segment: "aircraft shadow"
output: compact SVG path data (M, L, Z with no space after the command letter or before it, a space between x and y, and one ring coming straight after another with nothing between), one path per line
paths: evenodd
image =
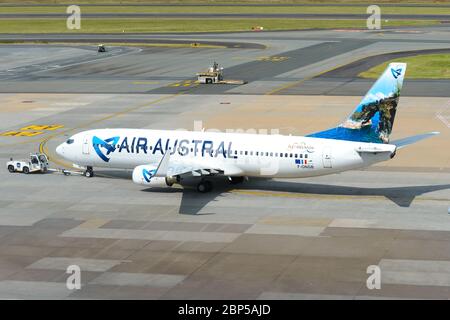
M450 189L450 184L449 184L414 186L400 187L378 188L352 187L346 186L322 184L289 182L268 180L262 184L257 182L255 185L243 185L241 189L254 189L268 191L292 192L306 194L328 195L345 196L369 196L382 196L390 200L401 207L409 207L415 198L416 197L426 193L441 190Z
M190 214L195 215L211 201L217 201L217 198L233 189L284 192L313 195L357 196L365 197L376 196L382 196L390 200L400 207L409 207L416 197L426 193L441 190L450 189L450 184L399 187L381 188L374 188L352 187L336 185L290 182L261 179L257 178L237 185L231 185L225 180L214 181L214 188L212 192L206 193L199 193L192 186L188 186L182 189L152 188L143 189L146 192L167 192L182 193L182 198L179 211L180 214Z

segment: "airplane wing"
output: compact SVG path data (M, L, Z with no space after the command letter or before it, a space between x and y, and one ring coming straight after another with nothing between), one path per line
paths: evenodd
M225 164L221 161L214 158L207 158L203 159L184 159L170 160L168 167L167 176L177 176L190 175L195 177L204 176L218 175L235 176L242 176L243 174L242 169L232 164Z
M241 173L240 169L231 165L225 165L221 162L214 159L172 159L167 151L158 163L153 163L136 167L133 172L133 182L140 184L148 184L156 178L156 184L160 183L167 184L167 177L195 177L221 175L235 175ZM216 198L220 193L220 191L213 192L209 192L207 196L202 197L194 196L189 189L184 189L179 211L180 214L196 214L209 202Z
M197 177L224 174L225 169L218 165L214 165L214 161L209 160L201 162L197 160L192 160L188 159L183 161L171 159L169 151L163 155L163 157L157 165L156 171L154 174L155 177L178 176L193 176Z
M191 162L187 163L177 162L173 162L168 165L166 176L184 176L188 175L195 176L200 176L213 175L224 174L224 169L217 166L213 166L207 165L200 163Z

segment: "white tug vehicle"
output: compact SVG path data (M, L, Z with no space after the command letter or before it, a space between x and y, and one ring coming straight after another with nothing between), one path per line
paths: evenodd
M21 172L26 174L34 172L40 172L44 173L48 171L49 164L48 159L46 155L41 153L37 153L33 154L30 154L30 160L14 160L11 158L7 163L7 168L10 173Z

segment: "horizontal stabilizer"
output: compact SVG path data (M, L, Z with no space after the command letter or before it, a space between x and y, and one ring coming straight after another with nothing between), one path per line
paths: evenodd
M390 144L396 145L398 149L400 149L406 146L417 142L424 139L434 136L439 134L439 132L429 132L431 133L427 133L413 136L397 140L393 141L390 142Z
M389 149L370 148L358 148L355 150L359 153L381 153L385 152L388 153L392 153L393 151Z

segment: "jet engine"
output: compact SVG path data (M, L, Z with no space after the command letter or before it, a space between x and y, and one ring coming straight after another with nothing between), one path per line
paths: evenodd
M150 165L140 165L133 170L132 177L133 182L137 184L146 185L156 187L161 187L172 186L178 180L174 177L155 177L156 172L158 167Z

